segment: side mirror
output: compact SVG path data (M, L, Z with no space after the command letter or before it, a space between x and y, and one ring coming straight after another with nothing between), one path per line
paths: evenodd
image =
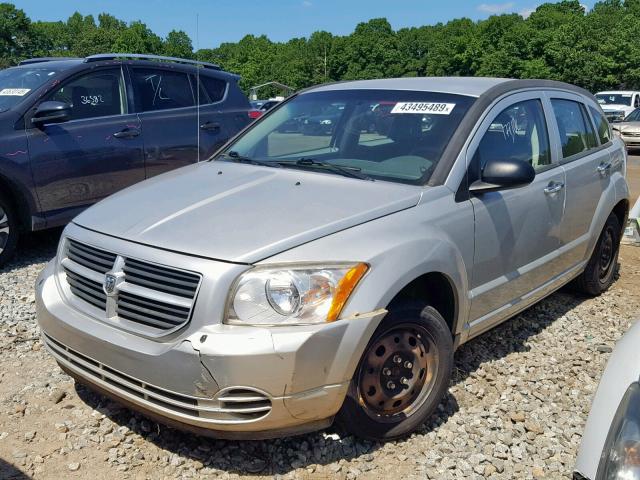
M66 103L55 101L45 101L38 106L31 120L34 125L41 126L47 124L64 122L70 119L72 106Z
M520 160L508 159L488 161L481 173L481 179L470 185L469 190L472 192L484 192L501 190L515 188L530 184L535 179L535 169L528 163Z

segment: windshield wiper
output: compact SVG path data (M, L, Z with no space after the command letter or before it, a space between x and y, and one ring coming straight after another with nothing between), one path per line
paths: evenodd
M250 164L270 167L275 168L280 168L281 166L279 162L265 161L252 158L240 155L237 151L230 151L222 154L217 158L221 158L227 161L231 161L239 163L245 163Z
M363 180L375 181L373 178L361 172L361 168L357 167L348 166L319 161L312 158L302 157L294 161L277 161L281 165L292 165L306 167L325 169L338 174L349 177L356 178Z

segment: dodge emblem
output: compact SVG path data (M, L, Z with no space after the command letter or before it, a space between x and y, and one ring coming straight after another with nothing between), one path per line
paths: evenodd
M108 295L112 294L114 292L116 284L116 276L112 274L106 274L105 277L103 287L104 292Z

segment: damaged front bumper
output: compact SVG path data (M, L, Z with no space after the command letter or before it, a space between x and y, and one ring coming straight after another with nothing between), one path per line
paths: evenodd
M65 303L55 282L55 265L52 261L40 275L36 285L37 313L44 343L61 367L77 379L164 423L222 438L267 438L315 430L329 425L342 404L359 359L369 339L386 312L382 310L323 325L267 328L214 324L166 342L144 338L97 321Z

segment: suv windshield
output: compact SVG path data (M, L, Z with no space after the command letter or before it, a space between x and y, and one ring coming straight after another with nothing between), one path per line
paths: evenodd
M259 121L224 152L219 159L289 168L317 169L328 173L344 175L365 179L376 179L420 185L428 181L450 139L475 99L467 96L428 92L391 90L338 90L303 94L287 102Z
M8 110L20 102L32 91L38 88L59 71L57 70L43 66L37 67L22 67L5 69L0 71L0 112Z
M613 94L597 94L596 97L597 101L602 105L620 105L631 106L632 94Z

